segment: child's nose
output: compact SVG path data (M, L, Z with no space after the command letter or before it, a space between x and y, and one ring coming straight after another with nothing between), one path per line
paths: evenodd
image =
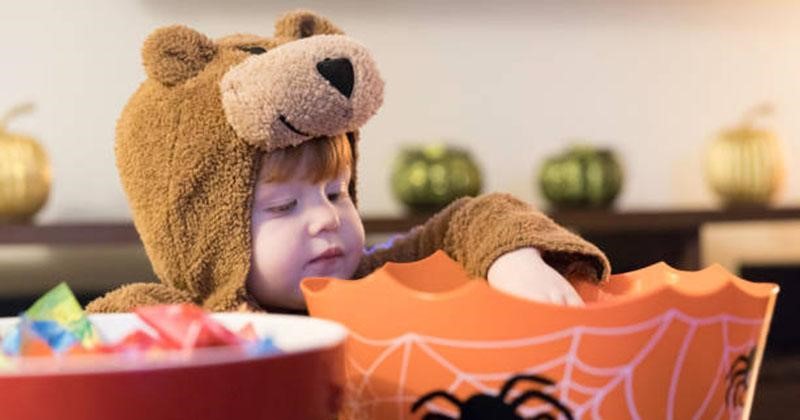
M338 213L332 204L326 202L315 207L309 226L309 233L313 236L318 234L324 231L335 230L340 227L341 223Z

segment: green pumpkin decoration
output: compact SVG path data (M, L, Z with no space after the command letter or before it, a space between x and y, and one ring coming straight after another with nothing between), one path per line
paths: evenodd
M426 213L438 211L456 199L465 196L474 196L480 194L482 187L482 176L480 170L467 150L451 146L437 144L420 147L411 147L403 149L394 161L391 178L391 184L393 195L413 213Z
M563 153L546 159L539 172L538 179L540 190L552 207L560 209L573 209L606 208L612 204L620 192L623 184L623 170L614 153L606 149L599 149L588 146L574 146Z
M780 191L785 179L784 163L777 136L771 131L756 127L756 119L771 114L772 110L769 105L763 105L750 111L735 128L721 131L712 141L707 155L706 166L706 178L709 185L725 206L765 206L774 201Z

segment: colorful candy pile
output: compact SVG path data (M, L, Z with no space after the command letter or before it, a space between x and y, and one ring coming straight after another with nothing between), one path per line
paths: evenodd
M270 338L259 338L251 323L237 332L233 332L215 320L198 306L187 304L151 306L137 308L135 312L143 322L153 330L155 334L139 329L128 334L120 341L113 343L107 342L92 323L67 285L63 282L37 300L30 308L20 315L18 325L2 334L2 350L0 354L0 368L13 366L15 357L24 356L62 356L117 353L140 353L152 356L173 350L190 351L195 348L225 346L238 346L249 355L254 356L280 352Z

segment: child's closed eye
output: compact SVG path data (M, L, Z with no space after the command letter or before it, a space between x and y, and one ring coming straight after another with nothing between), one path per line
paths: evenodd
M288 213L295 209L297 205L297 200L291 200L286 202L280 203L266 207L264 211L275 214L283 214Z
M332 192L328 192L327 195L328 200L333 203L347 199L349 196L347 189L346 188L344 189Z
M330 202L334 203L343 199L345 199L349 196L348 193L347 185L341 182L340 184L332 186L332 188L328 188L328 190L326 193L327 198Z

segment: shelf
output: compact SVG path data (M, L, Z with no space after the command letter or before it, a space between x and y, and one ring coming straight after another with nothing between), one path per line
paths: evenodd
M135 243L140 241L138 234L131 223L121 222L113 222L109 223L67 223L35 225L0 225L0 244L9 245L33 244L50 245L94 245Z
M573 228L582 233L621 233L626 232L655 233L668 231L695 230L707 223L722 222L753 221L766 221L796 219L800 219L800 207L796 208L739 208L723 210L687 210L610 212L606 211L564 211L551 214L554 219L563 225Z
M630 211L622 212L598 210L566 211L555 212L548 214L557 222L582 234L589 235L613 235L629 233L644 234L651 233L655 234L685 231L695 231L704 224L716 222L757 221L800 219L800 208L777 208L771 209L695 210L646 211ZM139 242L138 235L131 222L109 222L105 223L60 223L36 225L0 225L0 244L88 245L113 244ZM422 215L400 217L383 217L367 216L363 220L367 234L382 234L403 232L425 221L430 216Z
M691 270L700 268L700 231L704 224L721 222L800 220L800 208L787 208L759 209L744 209L712 210L627 211L623 212L597 210L552 212L550 216L557 222L578 233L604 251L611 261L614 272L624 272L643 267L658 261L664 261L678 269ZM115 247L140 244L139 236L131 222L111 222L107 223L66 223L35 225L0 225L0 246L28 245L65 246L108 246ZM404 232L428 219L428 214L403 217L383 217L367 216L363 220L367 235L382 235Z

